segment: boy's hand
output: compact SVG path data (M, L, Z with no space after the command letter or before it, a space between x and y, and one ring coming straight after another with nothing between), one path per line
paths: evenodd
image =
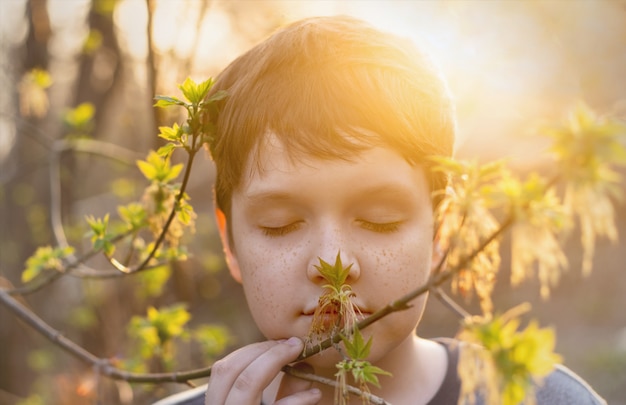
M267 341L246 346L230 354L213 365L208 385L205 402L206 405L260 405L263 391L278 374L283 366L294 361L303 350L303 342L297 338L291 338L285 341ZM281 382L275 405L314 405L321 399L321 393L317 389L310 390L312 383L285 376Z

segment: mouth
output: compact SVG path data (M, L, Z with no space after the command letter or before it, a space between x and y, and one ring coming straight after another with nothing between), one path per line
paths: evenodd
M330 308L318 313L317 312L317 316L323 320L322 324L329 324L335 321L339 315L339 311L335 308ZM355 316L357 321L360 321L372 315L372 312L368 310L362 310L355 306ZM317 308L311 309L301 312L301 316L308 318L312 320L316 315Z

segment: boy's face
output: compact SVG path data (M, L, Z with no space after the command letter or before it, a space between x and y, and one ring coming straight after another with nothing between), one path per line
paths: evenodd
M250 310L261 332L269 339L281 339L293 336L306 337L325 282L314 266L321 258L332 265L339 251L344 265L353 264L347 280L356 296L352 299L364 315L368 315L426 282L433 259L433 218L428 186L422 169L408 164L398 153L384 147L372 147L347 160L321 160L310 156L293 160L276 138L270 135L260 154L260 166L250 161L245 172L250 174L232 195L231 226L233 245L226 249L231 273L243 286ZM365 336L375 335L370 360L375 361L411 337L423 310L425 298L414 300L412 309L390 315L363 331ZM327 356L316 360L334 365L335 356ZM221 223L222 236L225 241L225 224Z

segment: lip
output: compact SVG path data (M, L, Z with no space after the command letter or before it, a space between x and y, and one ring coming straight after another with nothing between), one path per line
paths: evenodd
M357 316L359 319L363 319L371 315L372 315L373 312L366 310L361 310L361 309L357 307ZM311 310L306 310L301 313L301 316L310 317L311 317L315 314L315 309ZM334 315L338 312L335 311L326 311L323 315L328 316Z

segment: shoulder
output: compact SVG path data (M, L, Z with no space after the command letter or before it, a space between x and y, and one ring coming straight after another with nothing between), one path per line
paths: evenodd
M152 405L204 405L205 393L207 388L207 384L201 386L172 395L161 400Z
M601 398L583 379L565 366L558 365L552 373L547 376L537 388L536 395L538 404L558 404L605 405L606 401Z

